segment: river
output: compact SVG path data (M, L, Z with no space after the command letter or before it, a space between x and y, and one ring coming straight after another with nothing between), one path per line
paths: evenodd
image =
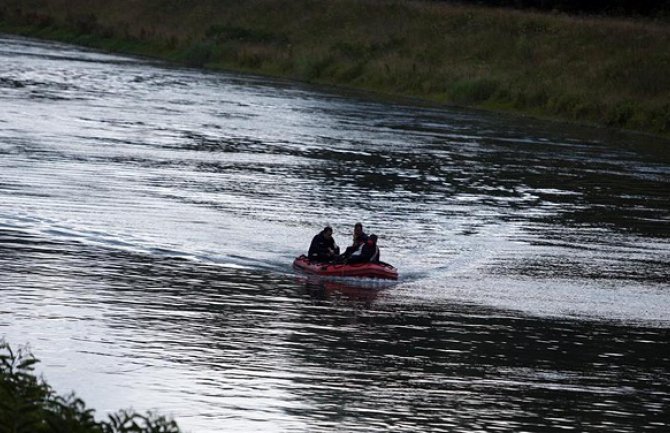
M514 432L625 432L668 431L670 396L670 165L666 145L650 137L462 109L420 106L254 76L206 72L52 43L0 35L0 336L15 346L27 344L40 360L40 371L61 395L73 390L102 417L123 407L172 415L186 432L373 432L377 431ZM345 247L358 220L379 237L382 259L399 267L399 282L309 280L291 270L292 258L306 251L312 236L330 223L339 246Z

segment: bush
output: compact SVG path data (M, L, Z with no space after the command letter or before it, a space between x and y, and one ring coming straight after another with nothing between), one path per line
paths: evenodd
M193 44L184 51L182 58L183 62L188 66L193 67L202 67L208 63L212 59L214 47L212 43L206 42L198 42Z
M69 14L66 18L67 23L74 29L74 31L80 34L90 34L94 33L99 29L99 25L97 16L91 12L87 14Z
M317 80L323 76L327 68L334 62L330 56L318 55L313 55L311 56L301 56L296 61L295 69L297 73L297 78L307 81L312 81Z
M179 428L175 422L164 417L151 413L143 415L124 410L109 416L109 420L97 422L94 418L94 410L86 408L85 403L73 394L65 397L56 395L53 389L41 378L37 378L34 373L34 367L39 361L26 349L13 350L6 342L0 341L0 433L179 433Z
M476 78L478 79L464 80L460 80L452 84L450 91L451 100L459 104L475 104L485 102L491 98L499 87L499 83L494 80L483 78Z

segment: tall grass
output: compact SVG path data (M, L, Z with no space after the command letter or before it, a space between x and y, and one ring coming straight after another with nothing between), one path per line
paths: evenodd
M247 71L427 99L432 101L512 111L650 132L670 136L670 28L667 24L628 19L588 18L427 2L394 0L166 0L116 0L0 0L0 29L72 41L103 48L157 56L193 66Z

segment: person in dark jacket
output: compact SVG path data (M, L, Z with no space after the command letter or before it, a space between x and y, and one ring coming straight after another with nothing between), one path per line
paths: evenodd
M335 241L332 235L333 231L331 227L327 226L318 234L314 236L310 245L308 253L308 258L310 261L327 262L334 260L339 254L339 248L335 243Z
M374 263L379 262L380 258L380 253L379 249L377 245L377 235L371 234L368 239L358 250L354 251L351 255L347 260L347 263L365 263L370 262Z
M368 240L368 235L364 233L362 223L357 222L354 227L353 238L353 242L351 246L347 247L345 251L342 256L342 259L347 259L357 250Z

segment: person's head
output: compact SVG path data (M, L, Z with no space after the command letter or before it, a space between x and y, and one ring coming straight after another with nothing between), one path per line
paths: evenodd
M328 238L332 237L333 231L333 230L330 226L326 226L323 230L322 232L326 238Z
M362 223L358 222L357 222L354 227L354 233L358 235L359 234L363 232L363 228Z
M368 240L370 244L375 245L377 243L377 239L378 239L377 235L373 234L371 234Z

